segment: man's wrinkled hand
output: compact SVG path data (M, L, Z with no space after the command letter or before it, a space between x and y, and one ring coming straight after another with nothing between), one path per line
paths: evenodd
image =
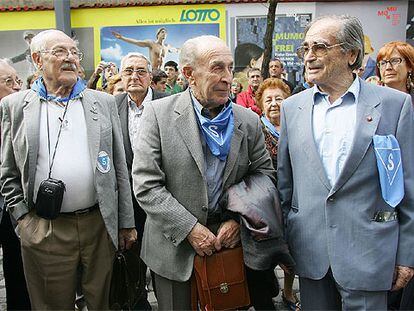
M120 229L119 232L119 249L123 250L128 249L130 249L137 239L137 230L136 232L135 228L127 228L125 229Z
M197 223L190 232L187 238L189 242L194 249L198 255L202 256L206 255L208 256L212 255L215 249L214 244L216 240L216 236L206 227L199 223Z
M410 281L414 274L414 268L396 265L394 272L394 276L393 285L391 289L393 291L399 290L400 289L406 286L409 281Z
M239 243L240 239L240 225L235 220L231 219L221 224L221 225L218 230L217 234L217 238L215 244L215 248L218 252L221 248L234 248Z

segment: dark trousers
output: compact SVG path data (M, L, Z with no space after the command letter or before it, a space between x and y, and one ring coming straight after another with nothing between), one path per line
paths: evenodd
M396 291L389 291L388 294L388 309L391 310L414 310L414 277L407 285L406 287L400 290Z
M275 274L274 269L262 270L253 270L245 266L251 304L257 310L275 310L275 307L273 303L272 298L277 296L279 292L279 285Z
M15 233L11 222L9 213L3 209L3 215L0 226L0 242L3 252L3 269L5 281L7 305L7 310L30 310L31 308L30 301L26 285L21 255L20 242Z

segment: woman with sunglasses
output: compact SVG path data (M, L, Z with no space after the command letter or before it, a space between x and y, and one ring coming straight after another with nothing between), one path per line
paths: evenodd
M386 86L399 90L406 93L412 93L414 80L414 48L408 43L397 41L386 43L379 51L377 57L377 74L381 79L382 83Z
M377 57L377 74L385 86L396 89L409 94L414 98L414 91L413 87L414 77L414 48L408 43L397 41L386 43L379 51ZM414 310L414 280L411 280L404 289L388 292L388 310Z

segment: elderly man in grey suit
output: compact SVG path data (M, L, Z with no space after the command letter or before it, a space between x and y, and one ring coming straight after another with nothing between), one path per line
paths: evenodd
M327 16L313 22L307 29L302 47L298 51L298 56L303 57L308 78L316 86L287 99L283 105L278 161L278 186L286 220L288 242L297 266L300 282L301 301L304 309L387 310L387 290L401 288L409 281L413 274L414 260L414 139L413 110L410 97L398 91L365 83L353 74L353 70L360 67L364 53L363 33L361 24L356 18L345 16Z
M45 30L32 39L31 49L33 61L42 73L42 78L36 81L32 89L7 96L1 101L2 153L1 176L2 192L10 212L17 221L21 239L24 268L33 309L74 309L74 304L78 266L82 268L82 288L88 309L108 309L109 285L114 252L117 247L129 247L136 239L132 204L120 124L114 97L103 93L86 89L77 74L82 54L72 39L59 30ZM45 216L45 205L37 203L40 184L49 177L63 181L65 187L60 212L56 217ZM50 188L45 188L45 193L51 193Z
M131 183L132 183L131 171L133 158L133 147L134 139L139 128L141 116L146 104L151 101L157 99L168 96L164 93L161 93L151 88L151 64L147 58L141 53L128 53L121 61L120 72L123 85L126 92L116 96L116 101L121 124L128 171ZM146 214L139 205L135 197L131 187L131 193L134 209L135 224L138 235L139 244L142 244L142 237L146 218ZM133 308L140 310L152 310L145 294L137 303ZM145 272L147 268L144 262L141 262L141 269Z
M135 194L140 205L147 214L141 256L150 269L155 273L155 281L159 310L187 310L191 308L190 279L193 269L194 255L208 256L218 249L235 247L240 239L238 223L220 207L219 199L224 191L250 174L260 174L272 177L273 171L271 161L265 147L259 119L253 112L232 103L228 97L232 76L233 59L230 51L222 40L213 36L202 36L186 41L182 47L180 55L180 66L189 83L189 89L185 92L149 103L145 107L135 144L132 171Z

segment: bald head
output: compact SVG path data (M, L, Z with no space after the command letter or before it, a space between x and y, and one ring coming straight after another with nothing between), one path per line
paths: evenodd
M181 48L181 51L179 59L179 66L181 69L186 66L194 66L201 60L208 56L209 53L213 52L221 51L226 54L231 51L229 49L223 40L215 36L210 35L206 35L193 38L186 41Z
M0 99L12 93L19 91L21 88L21 82L18 77L17 74L16 70L4 60L0 58Z

